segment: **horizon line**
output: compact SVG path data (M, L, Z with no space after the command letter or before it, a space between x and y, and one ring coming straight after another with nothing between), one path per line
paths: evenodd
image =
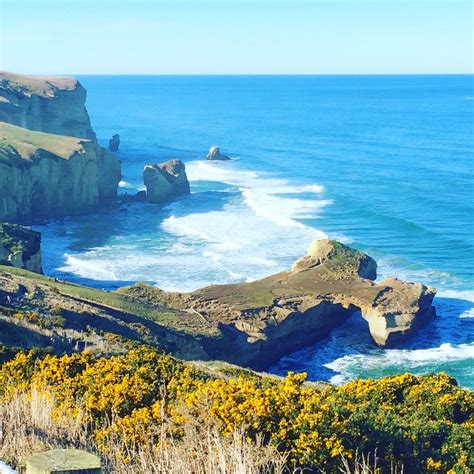
M37 76L167 76L174 77L178 76L203 77L224 77L253 76L257 77L272 76L280 76L284 77L293 76L307 77L316 76L474 76L474 71L468 72L427 72L407 73L403 72L397 73L396 72L390 73L138 73L96 73L92 72L60 73L35 73L13 72L3 68L0 72L6 72L14 74Z

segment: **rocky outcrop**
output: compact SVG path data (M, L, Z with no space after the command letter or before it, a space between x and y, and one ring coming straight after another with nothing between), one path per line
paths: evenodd
M113 152L117 152L119 148L120 142L120 138L119 134L114 134L110 140L109 141L109 150Z
M42 273L41 256L41 234L29 228L13 224L5 224L0 224L0 264L5 265L10 265L18 268L22 268L37 273Z
M57 348L64 351L67 340L88 337L90 342L98 340L104 331L111 332L124 338L151 344L184 359L221 360L258 369L264 369L284 355L323 338L335 327L359 310L369 323L369 328L376 343L383 346L396 344L435 315L432 305L435 290L418 283L407 283L394 279L388 279L378 283L374 281L376 269L375 261L363 253L331 240L324 240L313 243L307 256L297 261L292 269L251 283L208 286L191 293L164 292L152 286L141 283L109 293L60 282L45 276L29 278L23 274L18 275L9 267L0 267L0 307L7 302L13 308L28 307L48 320L52 306L68 318L67 327L74 328Z
M101 147L93 141L31 131L4 123L0 123L0 221L19 222L29 222L41 219L90 212L115 200L119 181L121 176L120 163L113 154Z
M146 196L149 203L162 203L178 196L190 193L190 188L185 169L185 165L179 160L174 160L159 164L150 164L145 166L144 171L144 183L146 187Z
M230 160L230 157L226 155L220 153L220 148L216 146L212 146L214 147L211 147L206 157L207 160Z
M82 138L96 141L96 136L91 126L90 119L85 107L86 91L76 79L67 77L48 77L30 76L0 72L0 121L22 127L30 130Z
M261 369L276 361L282 356L314 342L326 336L330 330L345 320L352 314L360 310L369 324L369 329L376 343L381 346L393 345L427 322L436 313L431 304L435 293L434 289L418 283L407 283L394 279L388 279L376 284L376 262L363 253L332 240L314 241L307 255L296 262L291 271L287 271L250 283L210 286L191 293L167 293L145 285L136 285L123 291L149 303L160 304L199 314L204 324L220 332L221 338L205 345L209 358L225 360L229 362Z

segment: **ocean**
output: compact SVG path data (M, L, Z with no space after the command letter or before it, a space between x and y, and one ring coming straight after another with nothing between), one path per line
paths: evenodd
M341 383L356 377L377 377L407 371L417 374L442 370L457 378L460 384L474 389L474 132L474 76L467 75L418 76L79 76L88 93L87 105L95 131L104 147L114 132L122 137L118 155L124 169L119 193L133 193L142 188L143 165L174 159L184 160L192 193L164 206L142 203L123 205L118 209L93 215L52 221L35 227L43 233L43 268L48 275L108 290L137 281L147 281L163 289L189 291L208 284L250 281L289 268L294 260L304 254L312 240L329 236L366 252L377 260L379 280L388 275L432 285L439 291L435 299L437 318L398 348L382 350L374 345L359 313L333 331L327 339L283 358L270 371L283 375L288 371L307 371L309 379ZM233 159L228 162L205 162L206 152L215 144Z

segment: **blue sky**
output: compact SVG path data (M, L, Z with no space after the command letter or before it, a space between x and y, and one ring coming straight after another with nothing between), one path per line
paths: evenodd
M471 1L411 0L388 1L270 0L192 0L54 0L0 0L1 28L0 68L5 70L38 74L326 74L473 73L473 14Z

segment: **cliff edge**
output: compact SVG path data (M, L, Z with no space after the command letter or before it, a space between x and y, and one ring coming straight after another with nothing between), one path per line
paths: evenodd
M61 77L29 76L4 72L0 72L0 121L25 128L30 130L89 139L95 142L96 136L92 128L89 116L85 107L86 91L75 78Z
M44 218L57 217L94 211L100 206L110 203L116 198L117 188L121 176L120 163L113 154L98 145L94 141L32 131L5 123L0 123L0 221L19 222L28 222Z

